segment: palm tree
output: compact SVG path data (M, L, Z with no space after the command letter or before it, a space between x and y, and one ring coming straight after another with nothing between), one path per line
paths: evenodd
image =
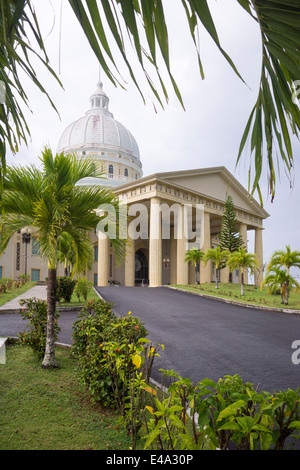
M300 286L296 279L290 275L288 275L286 270L274 266L266 275L260 287L266 286L273 292L279 288L281 296L281 304L284 304L286 296L286 285L288 279L289 287L294 287L298 289L300 288Z
M64 232L58 239L57 257L58 261L64 264L64 272L65 276L70 275L72 278L75 274L79 274L91 267L91 263L93 255L93 250L92 245L90 240L87 241L86 245L82 245L81 254L81 259L76 258L76 250L74 246L74 242L72 238L68 233Z
M58 154L54 156L49 148L45 148L41 156L42 169L40 170L33 166L29 167L8 167L4 185L1 207L3 216L0 221L2 232L0 254L4 251L9 241L16 231L26 226L31 226L37 230L41 256L48 262L47 301L47 338L45 354L41 367L48 368L57 367L54 346L54 319L56 304L57 253L59 240L64 234L68 234L72 241L75 254L75 266L86 260L86 246L89 241L88 231L97 228L98 223L104 218L96 210L102 205L113 205L117 212L119 207L114 195L108 190L104 189L100 186L86 187L76 184L84 177L102 177L93 159L78 160L75 155ZM124 256L124 240L111 239L117 256Z
M300 251L292 251L289 245L287 245L285 250L279 250L274 252L269 263L267 267L267 271L271 270L275 267L282 267L286 269L287 276L286 281L285 303L287 304L288 302L289 291L290 273L291 268L300 268Z
M205 252L202 252L196 248L195 248L187 251L185 255L185 262L189 263L190 262L194 265L195 269L195 281L197 284L197 270L199 266L200 261L203 259L204 253Z
M227 260L229 255L229 251L224 251L218 246L215 248L211 248L206 251L204 256L204 260L205 266L209 260L213 261L214 264L216 269L216 284L215 286L218 290L218 272L219 272L221 268Z
M276 0L276 9L273 0L235 0L255 23L260 34L262 47L261 74L257 88L258 94L243 134L237 158L238 163L249 137L251 144L251 150L255 155L255 169L252 187L252 192L257 190L262 203L259 183L261 178L264 157L267 161L269 186L272 199L275 195L276 175L274 161L279 151L283 166L290 176L293 166L293 152L291 136L296 135L299 139L300 121L300 109L295 98L295 84L299 79L300 51L299 47L300 25L298 19L300 12L300 6L297 0L280 2ZM137 71L132 64L138 63L156 100L163 106L169 99L168 91L161 74L160 58L162 57L173 88L183 108L184 103L172 71L170 56L170 43L166 18L162 0L102 0L98 2L83 0L69 0L69 4L77 18L103 71L114 85L124 86L125 82L120 72L124 64L144 100L144 94L137 79ZM7 0L1 2L0 41L0 52L2 60L1 77L6 86L7 98L0 112L0 154L2 158L2 173L5 169L5 156L6 144L9 144L13 152L17 152L19 142L25 140L29 131L17 97L28 106L28 98L18 75L18 67L23 69L30 79L42 92L47 92L38 80L38 74L32 64L31 56L36 54L49 71L59 81L49 63L32 0ZM203 63L200 56L199 34L201 27L209 34L218 49L238 77L244 82L231 58L222 47L207 1L181 0L183 22L187 23L196 51L195 57L198 61L201 79L205 79ZM132 58L132 52L128 52L124 36L128 34L137 56ZM113 52L114 45L120 54L118 64ZM264 148L268 149L265 157L263 153ZM37 43L32 44L31 35ZM160 90L154 83L161 84Z
M235 269L240 269L241 273L241 295L244 296L244 270L249 268L252 274L254 272L258 265L255 254L248 253L242 246L239 250L229 254L229 258L228 259L227 264L231 271Z

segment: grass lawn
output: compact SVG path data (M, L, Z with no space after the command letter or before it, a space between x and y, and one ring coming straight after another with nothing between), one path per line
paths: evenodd
M45 370L41 368L41 362L36 359L30 348L15 344L6 346L6 364L0 364L1 381L0 386L0 450L128 450L131 444L130 439L123 426L117 424L117 416L112 410L91 404L88 393L79 382L76 371L76 361L70 357L69 351L57 348L56 353L59 368L55 370Z
M281 305L281 295L270 295L266 288L262 290L252 285L246 285L244 289L245 295L243 296L240 295L240 284L223 283L219 283L219 287L217 290L214 283L194 285L186 286L178 285L171 286L183 289L228 299L235 301L256 305L279 308L300 309L300 292L291 292L288 305Z
M22 294L36 285L36 282L30 281L18 288L12 290L5 293L1 293L0 296L0 306L4 305L6 303L11 300L12 300Z
M82 296L81 296L79 301L77 296L74 292L73 294L70 302L65 302L63 301L59 302L59 306L62 307L82 306L83 307L87 301L99 298L96 292L92 289L89 290L86 302Z

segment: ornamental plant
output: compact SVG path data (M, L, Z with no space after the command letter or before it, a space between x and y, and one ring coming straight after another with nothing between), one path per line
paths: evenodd
M76 281L75 291L74 291L77 296L79 301L80 301L80 297L83 296L83 297L86 302L88 293L90 291L93 285L93 283L86 278L82 277L84 278L78 278Z
M145 424L142 428L146 441L145 448L165 450L173 449L190 450L260 450L282 450L292 446L299 437L300 423L300 389L295 390L288 390L273 394L255 389L251 383L244 382L239 375L229 376L227 375L215 382L209 379L205 379L194 385L190 380L181 377L173 371L162 371L164 375L171 377L174 382L166 390L162 389L162 395L160 399L152 395L151 405L145 407Z
M163 348L162 344L153 346L151 342L145 338L141 338L136 342L132 342L129 338L121 343L114 341L102 344L101 347L105 353L102 361L108 371L111 382L116 406L128 433L131 437L132 450L136 445L138 432L142 424L143 416L143 411L148 401L148 393L156 394L155 389L149 384L153 364L155 357L159 356L158 351Z
M29 321L29 331L24 331L18 335L19 342L24 345L31 347L34 353L39 359L43 358L45 352L47 332L47 302L36 298L20 299L20 305L25 307L20 312L23 319ZM60 315L56 310L55 316L54 329L54 336L56 342L60 329L57 322Z
M148 332L141 321L129 313L126 317L119 317L112 312L112 304L106 302L100 299L86 302L86 303L73 327L73 342L71 353L78 361L80 379L87 387L91 395L92 402L101 402L104 406L116 407L115 398L112 383L107 364L103 362L104 356L107 354L101 345L114 341L120 344L126 343L131 344L137 343L139 339L147 336Z
M66 302L70 302L72 297L73 292L75 288L76 283L72 278L68 277L59 277L57 278L56 291L56 297L57 301L59 301L63 300Z

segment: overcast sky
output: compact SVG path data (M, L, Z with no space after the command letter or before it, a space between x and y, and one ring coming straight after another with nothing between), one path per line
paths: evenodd
M205 32L200 35L201 53L206 77L203 82L200 77L195 50L187 26L181 2L173 0L165 0L170 39L171 57L171 66L184 100L185 110L181 107L167 78L170 101L163 111L156 102L156 113L152 103L153 99L145 83L141 81L147 104L143 103L139 93L125 72L124 77L129 80L125 91L114 87L102 71L101 76L105 91L110 99L110 111L135 137L139 146L144 176L157 172L181 170L224 165L247 188L250 157L248 147L239 166L235 167L240 140L250 113L256 100L260 74L261 56L260 34L257 25L237 3L231 0L213 1L209 2L222 45L235 63L247 86L238 78ZM55 113L46 98L24 77L24 85L29 97L32 114L27 114L31 133L31 141L28 146L22 146L18 155L9 157L9 163L38 164L43 146L48 145L55 151L60 137L66 127L73 121L81 117L89 108L89 98L95 88L99 78L99 68L95 57L67 1L63 0L62 17L60 17L61 0L35 0L36 9L48 54L52 65L63 84L63 90L40 63L36 63L37 74L59 110L60 116ZM277 182L275 201L271 204L267 188L266 170L261 181L264 205L270 216L265 222L264 243L264 258L266 263L274 251L290 244L292 249L300 249L299 231L300 172L298 162L300 147L298 140L295 144L295 182L292 190L289 185L289 181L281 169L281 180ZM249 251L253 251L253 234L249 233Z

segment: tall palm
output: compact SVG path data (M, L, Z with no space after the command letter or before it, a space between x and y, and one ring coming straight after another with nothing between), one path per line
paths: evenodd
M288 280L290 288L294 286L297 290L300 288L299 284L295 278L290 275L288 275L286 270L275 266L268 272L267 272L265 277L260 287L266 286L270 288L271 292L275 289L280 289L281 299L281 304L284 304L286 297L286 285Z
M187 251L185 255L185 262L189 263L190 262L194 265L195 269L195 281L197 284L197 272L200 262L203 258L204 256L204 252L202 252L196 248L195 248Z
M64 233L68 234L73 242L76 262L81 261L88 241L88 231L96 228L105 215L100 215L96 210L102 205L114 205L117 214L119 206L113 194L109 191L98 186L86 187L76 184L84 177L101 177L101 174L91 159L79 160L73 155L58 154L54 156L49 148L45 148L41 156L42 169L40 170L33 166L29 167L8 167L4 185L4 189L1 206L3 215L0 221L2 232L0 254L3 252L14 233L25 226L31 226L37 230L40 244L40 254L48 263L47 306L47 338L45 354L42 364L44 368L57 367L54 346L54 318L56 303L57 254L59 239ZM114 245L117 256L123 256L124 250L124 240L115 239L111 241Z
M279 153L284 167L290 175L293 168L292 134L299 138L300 122L300 110L295 94L295 85L299 79L300 51L299 47L300 25L299 21L300 7L298 0L283 1L265 0L235 0L255 23L260 34L262 47L261 74L257 88L258 94L243 134L237 158L238 162L249 136L251 151L256 155L252 189L257 190L262 202L259 183L261 178L264 158L267 162L269 186L273 198L275 194L276 173L274 161ZM168 90L161 74L160 58L162 57L173 88L180 102L184 106L180 92L172 72L170 53L170 42L163 0L94 0L68 0L69 5L75 14L104 72L114 84L126 84L120 73L123 64L143 97L145 93L141 89L134 63L140 67L155 98L162 106L169 100ZM49 64L32 0L2 0L1 5L0 32L1 78L6 84L7 96L4 106L0 108L0 151L3 169L5 165L5 148L8 143L16 153L19 141L24 141L29 130L19 103L23 100L28 107L28 98L18 75L18 67L22 68L39 90L45 91L39 80L39 75L33 67L32 55L37 55L50 72L55 75ZM195 46L201 79L205 78L203 65L200 55L199 34L201 27L209 34L218 49L238 77L243 80L232 60L222 47L207 0L177 0L183 9L181 17L189 27L190 35ZM125 38L128 33L136 58L127 49ZM118 61L113 51L114 45L119 54ZM31 43L29 31L36 42ZM161 88L156 87L155 83L161 84ZM264 147L268 152L264 156Z
M285 302L287 305L288 301L289 292L290 272L291 268L300 268L300 251L292 251L289 245L287 245L285 250L279 250L274 252L269 263L267 267L267 271L269 271L275 267L282 267L286 269L287 275L286 283Z
M244 273L245 269L250 269L251 273L253 273L257 267L258 263L255 255L247 252L242 246L239 250L229 254L227 265L232 272L235 269L240 269L241 275L241 295L244 296Z
M215 248L211 248L206 251L203 259L205 264L206 265L208 261L212 261L214 263L216 270L216 284L215 286L218 290L218 274L221 268L225 263L228 259L229 253L228 251L220 250L222 249L218 246Z

